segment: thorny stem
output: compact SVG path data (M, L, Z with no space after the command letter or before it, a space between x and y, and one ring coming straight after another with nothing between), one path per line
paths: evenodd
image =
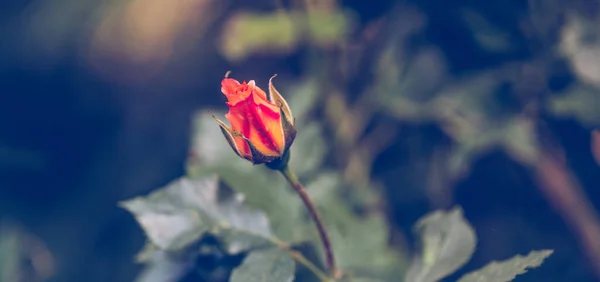
M318 213L316 207L307 192L294 173L290 170L288 165L285 165L280 171L300 197L306 207L307 208L312 219L316 225L323 247L325 254L326 266L330 273L334 277L339 277L340 273L336 269L334 256L331 242L323 222Z

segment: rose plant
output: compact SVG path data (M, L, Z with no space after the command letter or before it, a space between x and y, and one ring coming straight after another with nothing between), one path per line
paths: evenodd
M290 169L292 150L295 158L324 160L324 150L309 151L322 142L320 130L313 130L304 109L298 124L292 113L293 103L288 103L274 86L272 76L266 93L252 80L240 83L226 74L221 83L221 91L226 97L229 110L225 115L229 125L213 116L217 124L211 123L200 113L187 175L148 195L125 201L121 205L132 213L148 237L148 244L138 256L138 260L147 266L135 282L191 281L185 278L195 274L200 281L228 281L237 282L260 281L313 281L376 282L387 281L434 282L449 276L469 261L475 250L477 239L475 231L465 219L460 208L430 213L417 222L414 230L421 242L420 250L411 257L390 246L387 241L389 232L384 218L378 214L358 214L344 195L348 193L336 172L329 172L312 165L303 168L299 177ZM539 266L553 251L541 250L500 262L493 262L481 269L461 276L460 282L483 281L510 281L530 268ZM293 193L284 188L280 178L270 174L270 169L283 175ZM255 165L264 164L269 170L261 170L240 162L240 157ZM317 97L316 93L303 93L294 97ZM324 260L313 251L324 251ZM298 178L308 181L307 189ZM297 135L297 127L304 129ZM219 130L225 138L217 136Z

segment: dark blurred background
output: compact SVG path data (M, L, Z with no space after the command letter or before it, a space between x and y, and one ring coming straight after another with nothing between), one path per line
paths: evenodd
M133 281L140 268L132 259L144 243L143 233L130 214L118 207L116 202L150 192L184 173L194 112L210 107L225 108L219 82L228 69L240 80L256 79L262 86L276 72L282 83L312 78L320 83L319 108L312 114L328 128L327 139L335 149L328 165L341 171L358 185L377 180L383 184L384 205L392 227L391 244L412 245L410 226L426 212L459 204L479 235L478 249L466 270L477 269L490 261L541 248L555 249L554 255L539 269L517 281L598 281L600 276L600 224L595 207L600 203L600 134L592 131L600 125L600 2L587 0L427 1L193 0L4 0L0 5L0 248L8 255L12 240L24 241L18 262L22 281Z

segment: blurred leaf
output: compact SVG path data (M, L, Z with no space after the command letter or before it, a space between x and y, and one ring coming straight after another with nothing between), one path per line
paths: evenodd
M487 128L490 121L504 118L506 112L501 103L494 94L501 82L507 78L506 71L500 70L496 70L484 71L476 75L470 76L452 83L437 93L437 99L432 103L432 109L428 112L438 118L451 118L455 119L460 118L470 122L475 130L482 130Z
M483 154L492 149L503 149L514 159L522 163L532 163L536 161L538 156L538 137L535 128L535 121L520 113L510 109L510 105L503 105L500 94L502 82L507 80L513 68L507 67L506 69L487 71L481 74L464 79L443 89L429 105L423 109L455 142L450 150L446 160L448 175L455 179L465 176L469 171L473 162Z
M435 91L445 76L445 62L441 51L431 48L422 51L409 57L396 54L397 50L391 49L385 50L379 59L378 71L374 91L377 95L380 106L391 114L402 120L415 120L419 121L432 118L431 113L427 109L435 96Z
M552 96L549 102L549 111L558 116L572 117L577 119L582 123L588 126L596 126L600 125L600 111L597 110L600 108L600 91L592 87L580 85L576 85L568 89L560 95Z
M309 118L308 113L315 108L320 97L319 92L319 85L317 79L309 78L299 83L295 83L288 87L284 85L282 93L283 93L296 119L296 124L308 123Z
M417 254L405 278L405 281L416 282L431 282L438 281L452 273L466 263L471 257L475 249L476 241L476 236L474 230L465 219L463 215L462 209L457 207L447 212L443 211L437 211L430 214L419 220L415 226L415 231L420 234L422 245L422 249L421 253Z
M295 267L295 263L293 259L280 249L270 248L272 249L260 250L254 250L247 256L241 265L234 270L229 281L234 282L290 282L294 280Z
M469 122L465 122L464 127L469 128L462 130L458 129L455 136L458 142L451 148L447 163L449 172L454 178L458 178L467 174L473 162L482 154L494 148L500 148L507 152L513 159L525 164L531 164L537 161L539 154L539 145L533 120L517 115L516 116L508 118L501 122L491 125L485 129L476 129L470 128Z
M170 183L164 188L153 193L146 197L140 197L121 203L123 207L132 212L152 243L164 250L180 250L195 242L207 233L215 235L221 239L227 251L232 254L239 253L255 246L264 244L273 238L270 229L268 220L263 213L245 207L241 195L233 193L220 186L215 176L195 179L182 178Z
M318 45L329 45L339 42L346 37L352 21L346 12L337 10L332 12L280 12L257 14L246 12L239 13L230 17L224 28L219 49L228 60L239 60L256 53L279 53L286 54L296 49L306 34L309 42Z
M304 126L298 125L298 133L294 145L290 148L291 152L290 167L299 175L305 175L314 172L319 168L320 168L326 155L326 144L323 138L322 128L317 122L313 122Z
M377 93L380 106L398 119L421 122L434 120L457 119L481 123L476 128L485 129L485 124L491 120L501 118L505 112L494 95L495 90L501 80L506 78L506 74L499 70L487 71L447 84L442 84L446 79L444 58L440 51L436 50L425 51L400 63L395 63L397 54L392 51L386 50L380 58L378 74L374 92Z
M446 67L441 52L432 49L415 54L411 52L409 37L425 28L425 16L410 7L404 7L395 12L398 16L390 18L393 30L385 40L385 47L376 59L374 88L371 92L375 93L381 107L400 119L418 119L423 115L421 102L428 101L428 97L421 97L427 92L438 86Z
M295 26L293 18L284 13L260 14L253 14L245 12L231 16L226 24L221 37L221 48L219 48L228 59L233 60L240 60L258 51L263 51L286 53L295 48L299 39L298 28Z
M485 51L492 52L506 52L511 50L513 46L512 39L507 31L503 30L497 26L495 26L481 14L471 9L464 9L461 11L462 19L464 20L471 31L474 38Z
M569 61L572 70L576 75L578 79L588 85L592 85L596 87L600 87L600 45L597 43L600 38L600 34L597 28L598 20L590 17L582 16L577 13L567 13L561 20L564 24L561 26L559 50Z
M459 282L505 282L512 281L517 276L526 273L528 268L534 268L539 267L546 258L550 256L553 252L552 250L543 250L541 251L532 251L525 257L518 255L510 259L500 262L494 262L490 263L483 268L467 274L460 278Z
M145 258L146 265L143 270L139 273L134 282L176 282L188 272L193 263L188 260L182 259L178 259L172 256L167 252L155 250Z
M344 40L352 25L352 19L347 12L339 10L332 11L314 10L307 13L306 15L298 14L297 17L305 17L308 23L308 35L310 40L315 44L321 46L325 46L341 42Z
M160 252L160 251L157 247L157 246L152 243L147 241L143 248L136 254L135 261L139 263L143 263L147 262L151 260L155 254L155 252Z
M506 151L510 154L512 158L518 160L523 163L532 164L538 159L539 153L539 147L534 122L528 119L517 117L506 123L506 128L504 128L503 140L502 142Z

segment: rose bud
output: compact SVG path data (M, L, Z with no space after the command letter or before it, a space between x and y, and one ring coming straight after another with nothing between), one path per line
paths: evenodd
M235 153L255 164L264 164L271 165L278 163L277 167L287 164L288 150L297 134L294 125L295 120L287 103L273 85L272 81L276 74L269 81L269 92L267 93L257 86L253 80L241 82L226 76L221 83L221 91L226 97L229 111L225 116L231 126L228 126L223 122L215 118L225 137L233 149Z

